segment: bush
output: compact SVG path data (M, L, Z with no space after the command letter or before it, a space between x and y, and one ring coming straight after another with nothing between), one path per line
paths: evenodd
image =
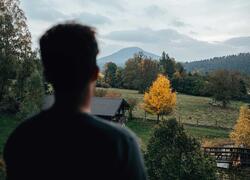
M0 156L0 179L3 180L5 179L5 173L6 175L5 169L5 165L3 160Z
M107 90L105 89L100 89L102 88L97 89L96 87L94 94L96 97L103 97L107 94Z
M121 93L113 91L108 91L106 95L105 96L105 97L114 98L120 98L121 97Z
M178 124L178 122L174 119L170 120L161 122L156 128L154 133L149 142L147 150L145 154L146 165L148 169L148 173L151 180L185 179L186 180L190 179L195 180L205 179L203 180L211 179L216 179L216 172L215 170L216 166L215 162L202 153L200 145L194 138L189 137L185 132L182 125Z
M39 112L41 109L44 96L44 91L42 79L41 74L37 71L33 72L30 77L26 79L25 83L23 87L24 87L23 92L24 90L23 95L24 95L19 104L19 111L17 115L20 119L26 118Z

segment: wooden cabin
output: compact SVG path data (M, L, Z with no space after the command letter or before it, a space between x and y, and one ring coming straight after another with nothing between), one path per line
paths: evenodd
M91 107L91 111L93 115L100 117L107 120L112 121L118 122L122 124L126 122L127 120L125 113L128 110L129 106L129 105L124 99L120 98L114 98L98 97L94 97L92 98Z
M129 108L129 104L122 98L118 98L98 97L94 97L92 98L91 107L91 111L93 115L100 117L107 120L117 122L123 124L127 121L127 117L125 115L126 112ZM43 105L43 109L47 109L53 105L54 101L54 97L53 95L49 95L45 97Z

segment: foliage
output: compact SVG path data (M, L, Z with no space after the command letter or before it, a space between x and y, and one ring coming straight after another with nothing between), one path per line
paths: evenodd
M201 96L207 96L211 95L206 91L206 87L207 81L205 77L197 74L193 75L191 74L183 76L179 75L179 73L175 73L172 79L172 85L174 89L178 92L179 92L192 95Z
M6 172L5 171L5 165L3 160L0 156L0 179L3 180L5 177Z
M128 98L127 101L129 105L129 118L130 120L133 119L133 111L135 108L138 102L137 99L133 98Z
M123 87L123 83L124 73L124 69L121 67L117 67L115 75L115 86L114 87L120 88L118 87Z
M247 91L246 92L246 87L239 73L232 72L225 70L219 70L217 71L216 71L211 74L208 88L210 91L213 97L216 101L221 101L224 108L233 98L240 98L246 95Z
M115 78L116 76L117 66L116 64L112 62L109 62L105 64L104 75L104 79L105 83L109 84L111 87L115 87L116 83L116 79Z
M183 64L185 68L188 72L198 71L202 73L205 73L215 71L221 69L223 69L233 71L238 71L244 74L250 74L250 60L249 62L250 57L250 53L241 53L237 55L232 55L220 57L215 57L211 59L207 59L199 61L190 62L186 63Z
M160 61L161 73L162 73L166 76L171 79L176 71L175 67L176 65L175 60L169 57L168 54L167 54L163 51L162 55L160 59Z
M111 86L105 82L104 75L101 73L100 72L98 78L96 82L96 87L108 88Z
M114 98L120 98L121 97L121 93L114 91L108 91L105 96L105 97Z
M134 57L128 60L125 65L123 78L124 84L123 84L125 88L131 89L135 89L139 91L141 93L147 90L148 88L155 79L156 78L159 71L159 67L158 62L149 58L148 58L142 54L135 54Z
M171 120L161 122L156 128L153 135L149 141L148 147L145 156L146 166L148 169L148 173L151 180L186 179L194 180L195 179L216 179L215 170L216 166L215 162L208 158L201 150L200 144L193 138L189 137L185 132L183 126L177 123L176 119L169 119Z
M140 65L143 59L143 56L140 54L135 54L134 57L128 60L127 61L125 65L124 72L124 87L130 89L139 89L138 86L139 85L141 80L140 71Z
M240 146L242 145L245 147L250 147L250 106L242 106L240 110L240 114L236 124L234 128L234 129L230 135L231 139L235 142L235 144Z
M2 0L0 3L0 9L1 13L0 18L0 66L1 64L0 73L0 79L1 83L0 88L0 107L1 111L15 113L19 113L20 117L25 117L37 111L40 107L42 99L42 93L43 89L42 84L42 72L40 60L37 57L37 52L32 51L31 44L31 36L26 23L26 18L23 11L19 8L19 4L20 4L18 0Z
M172 112L176 104L176 93L171 91L173 90L171 88L170 81L163 75L158 75L158 77L153 83L149 90L149 92L146 92L144 96L143 108L144 108L146 112L148 112L152 114L156 114L158 118L158 122L159 120L159 116L162 115L167 115Z
M94 96L98 97L102 97L106 96L107 92L107 90L102 88L96 88L94 94Z

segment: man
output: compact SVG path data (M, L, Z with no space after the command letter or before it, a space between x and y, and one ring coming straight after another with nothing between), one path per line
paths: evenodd
M98 53L98 47L94 30L89 27L74 23L58 24L49 30L41 37L40 42L41 56L44 68L44 73L47 80L53 85L55 92L55 104L48 110L44 111L22 123L11 135L5 147L4 158L6 163L8 180L44 180L49 179L58 180L65 179L69 180L73 179L86 180L84 179L97 180L142 180L146 179L146 175L142 158L134 136L127 130L98 118L91 115L90 102L98 75L99 71L96 62L96 57Z

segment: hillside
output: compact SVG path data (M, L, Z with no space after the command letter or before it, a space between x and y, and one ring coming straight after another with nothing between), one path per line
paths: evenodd
M157 59L160 57L152 53L145 51L142 49L138 47L127 47L129 48L124 48L112 54L98 59L98 65L101 67L103 67L104 64L111 61L115 63L120 66L123 66L128 59L133 57L135 53L143 52L143 54L147 56L152 58L153 59Z
M207 59L198 61L183 63L184 67L188 72L197 71L205 73L205 72L209 72L220 69L225 69L229 70L238 71L242 73L250 74L250 53L241 53L237 55L224 56L222 57L215 57L211 59Z

